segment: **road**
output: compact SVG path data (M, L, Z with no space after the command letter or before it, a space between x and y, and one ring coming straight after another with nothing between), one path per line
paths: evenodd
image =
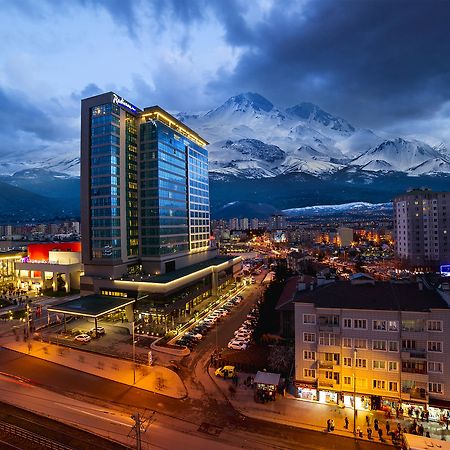
M31 382L14 384L2 377L0 381L0 388L3 396L16 404L22 400L21 406L47 411L54 416L106 436L113 436L125 444L133 441L127 436L131 423L130 415L138 411L147 416L155 411L152 423L143 435L147 448L182 449L224 449L228 448L321 450L358 449L364 450L381 448L380 444L339 437L324 433L290 427L243 417L233 409L223 397L205 371L209 356L215 347L225 347L230 338L245 318L248 311L261 294L261 284L249 285L245 294L246 300L215 328L209 334L182 366L182 374L189 392L189 399L178 400L134 388L63 367L4 349L0 349L0 365L2 372L27 378Z

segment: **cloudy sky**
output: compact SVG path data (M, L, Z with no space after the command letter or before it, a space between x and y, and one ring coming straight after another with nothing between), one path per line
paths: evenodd
M38 0L0 0L0 158L8 159L20 152L35 154L75 154L78 150L80 99L103 91L114 90L139 106L158 104L171 111L205 111L218 106L231 96L241 92L258 92L280 107L290 106L301 101L310 101L360 127L365 127L405 136L421 137L432 143L450 140L450 0L296 0Z

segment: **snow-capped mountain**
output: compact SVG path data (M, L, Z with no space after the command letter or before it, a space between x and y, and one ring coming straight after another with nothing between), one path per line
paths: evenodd
M210 143L209 150L210 170L213 176L232 176L250 178L272 177L285 174L302 173L314 176L328 176L350 167L369 173L403 172L411 176L445 174L450 173L450 157L444 144L434 148L423 142L395 137L385 140L369 129L358 129L344 119L333 115L313 103L302 102L285 109L276 106L261 95L254 93L247 93L233 96L220 106L204 114L181 114L177 117L205 137Z
M392 203L380 203L358 202L352 202L350 203L331 205L319 205L297 208L292 208L284 210L282 212L288 216L322 216L343 213L369 211L392 210Z
M360 166L365 170L392 170L396 171L409 172L413 174L422 174L432 172L447 172L449 168L449 163L442 154L425 143L418 141L407 141L401 138L384 141L379 145L365 152L350 162L351 165Z

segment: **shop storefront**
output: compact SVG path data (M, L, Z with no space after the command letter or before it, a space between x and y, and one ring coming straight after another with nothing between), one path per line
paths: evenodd
M297 398L310 401L317 401L317 389L308 385L300 384L302 385L297 385Z
M323 390L319 390L318 397L318 401L321 403L329 403L338 404L338 399L340 394L334 391Z
M371 405L370 396L364 395L356 395L354 398L353 394L345 393L344 396L344 406L354 409L354 400L355 398L356 408L358 410L368 411L371 409Z

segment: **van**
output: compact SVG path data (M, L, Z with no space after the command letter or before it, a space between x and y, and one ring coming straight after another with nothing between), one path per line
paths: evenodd
M236 371L234 366L224 366L220 368L219 368L215 371L215 375L220 377L227 378L232 378L236 375Z

